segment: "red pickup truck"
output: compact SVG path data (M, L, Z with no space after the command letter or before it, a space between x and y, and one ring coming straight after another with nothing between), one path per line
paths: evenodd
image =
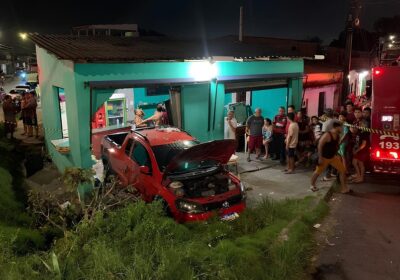
M156 128L117 133L105 136L101 143L101 154L103 162L112 172L118 176L124 186L133 185L141 194L143 199L148 202L158 199L162 200L168 212L179 222L185 222L199 220L205 220L216 214L223 219L230 219L238 216L240 212L244 210L246 196L244 186L237 177L225 170L224 166L229 160L235 149L235 140L218 140L200 144L197 140L187 133L175 128L167 128Z

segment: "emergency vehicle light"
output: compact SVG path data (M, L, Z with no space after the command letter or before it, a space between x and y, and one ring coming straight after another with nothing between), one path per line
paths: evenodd
M372 157L376 159L389 160L398 160L399 158L399 153L394 151L387 152L378 150L376 150L373 154L372 152Z
M396 152L391 152L389 153L394 159L398 159L399 157L398 158L398 153Z
M375 69L374 71L374 75L377 76L378 76L383 72L379 69Z
M385 115L387 116L382 116L381 121L384 122L392 122L393 120L393 116L391 116Z

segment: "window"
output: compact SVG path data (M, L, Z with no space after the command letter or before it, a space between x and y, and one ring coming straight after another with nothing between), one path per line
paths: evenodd
M137 142L136 142L134 146L133 151L131 157L139 166L148 166L151 170L151 165L149 155L146 149L141 143Z
M62 134L62 138L68 138L68 127L67 118L66 101L66 97L65 92L63 88L56 87L58 98L59 108L60 112L61 126Z
M129 139L125 149L125 154L128 156L130 156L130 153L133 141L132 139Z

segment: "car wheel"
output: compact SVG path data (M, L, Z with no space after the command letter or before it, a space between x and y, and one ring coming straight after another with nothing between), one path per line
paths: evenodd
M154 199L154 201L161 201L163 210L166 215L166 216L171 217L173 216L170 208L167 202L163 197L159 196L155 196Z
M112 169L111 164L108 162L109 161L103 158L102 161L103 161L104 171L104 176L105 180L108 180L109 177L113 175L115 175L115 174Z

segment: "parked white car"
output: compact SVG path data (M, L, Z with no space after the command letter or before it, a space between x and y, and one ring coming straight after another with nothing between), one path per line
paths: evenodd
M16 88L18 87L14 88L10 90L9 94L13 99L16 98L22 98L22 95L28 92L29 90L30 89L22 88Z

